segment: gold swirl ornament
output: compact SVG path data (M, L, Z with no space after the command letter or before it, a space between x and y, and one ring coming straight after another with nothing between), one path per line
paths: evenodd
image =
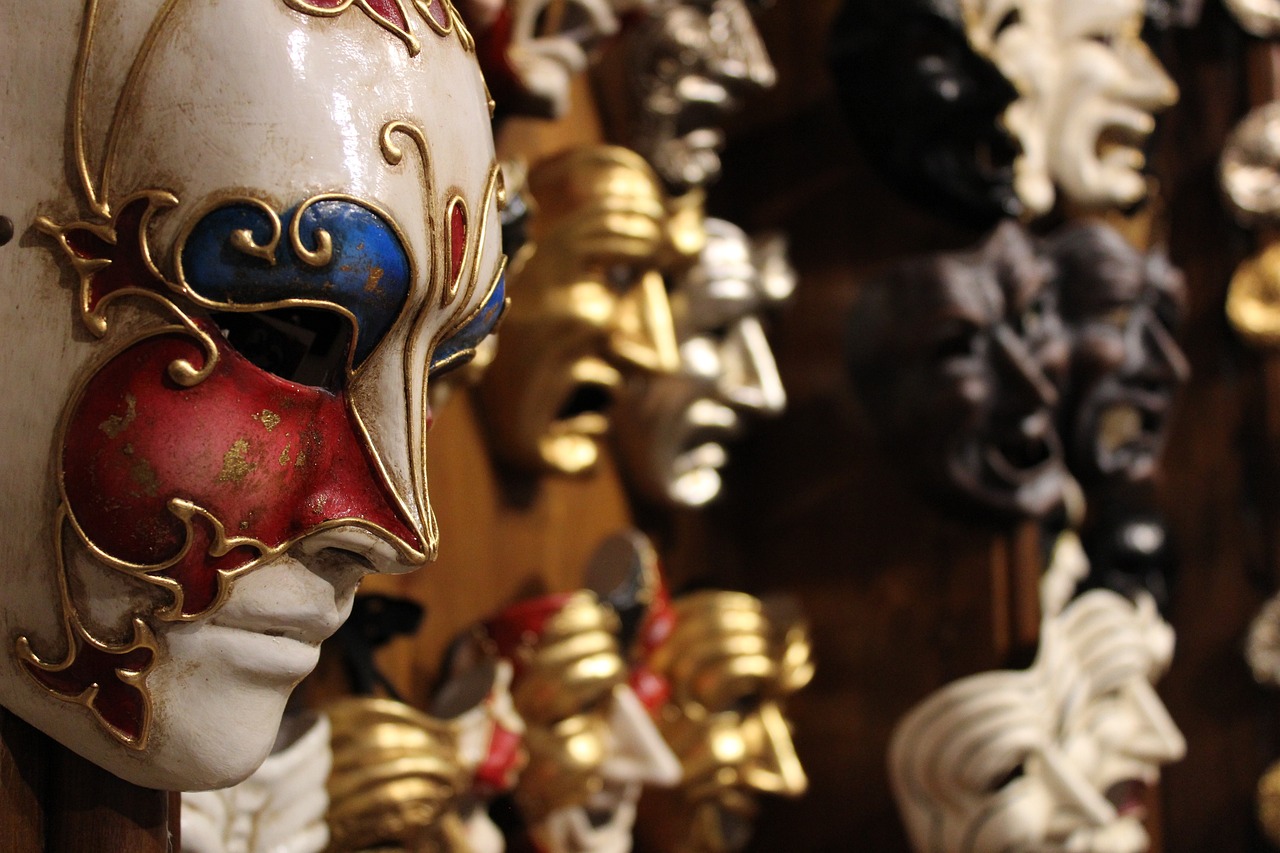
M1226 300L1226 313L1231 324L1246 341L1255 346L1266 348L1280 346L1280 243L1275 243L1241 264L1232 278Z
M330 800L328 819L331 836L329 853L412 850L422 853L470 853L471 849L459 811L460 801L469 792L470 776L460 755L457 733L453 726L394 700L362 697L341 700L327 709L332 728L333 766L328 785Z

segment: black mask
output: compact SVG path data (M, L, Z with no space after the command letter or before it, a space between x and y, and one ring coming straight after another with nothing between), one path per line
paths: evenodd
M850 324L849 357L854 384L882 444L925 497L962 518L1002 522L1046 515L1060 502L1064 471L1052 413L1058 397L1055 386L1066 363L1066 341L1052 304L1047 269L1022 226L1006 221L976 251L912 258L864 286Z
M831 62L841 100L867 157L899 191L938 214L973 227L986 227L1002 216L1018 216L1022 207L1013 190L1013 163L1019 148L1000 122L1003 112L1018 97L1015 88L988 60L974 52L966 35L958 0L848 0L834 27Z
M1046 250L1055 267L1055 287L1062 317L1071 341L1070 367L1058 424L1065 443L1068 467L1089 496L1099 488L1149 482L1157 465L1173 395L1189 374L1186 359L1173 337L1184 309L1185 288L1181 274L1162 253L1142 254L1113 229L1096 222L1067 227L1049 239Z

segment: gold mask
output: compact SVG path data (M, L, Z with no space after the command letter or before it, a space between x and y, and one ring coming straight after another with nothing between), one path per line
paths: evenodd
M333 766L328 784L330 800L328 819L331 837L329 853L354 853L358 851L414 851L418 853L471 853L459 811L473 781L459 749L459 731L451 722L436 719L394 700L362 697L341 700L327 709L332 727Z
M515 604L485 626L495 654L511 660L517 669L512 692L516 708L525 721L529 763L516 787L515 800L531 832L550 851L609 850L628 848L635 806L642 784L673 784L678 776L678 765L627 683L627 671L617 641L619 618L590 592L567 593Z
M482 384L480 396L497 453L508 462L525 470L576 473L589 470L599 458L599 442L608 429L608 409L626 373L675 373L680 364L663 275L690 265L702 245L696 221L683 207L673 209L652 169L635 153L622 148L599 146L574 149L533 166L528 176L529 240L513 262L509 280L515 297L502 329L500 349Z
M813 673L807 628L789 606L768 606L753 596L735 592L705 591L681 597L672 604L674 626L668 639L655 648L641 666L664 681L669 692L667 700L656 712L658 727L683 765L684 773L675 808L663 818L675 824L681 853L716 853L741 849L749 838L758 793L797 797L807 790L807 778L796 755L783 709L786 698L809 682Z

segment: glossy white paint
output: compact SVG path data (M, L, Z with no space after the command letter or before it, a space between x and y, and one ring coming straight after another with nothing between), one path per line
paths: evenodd
M0 703L84 756L132 782L162 789L188 790L233 784L249 775L270 751L290 689L315 663L318 643L345 619L357 579L369 569L403 571L420 564L371 533L345 527L314 536L240 580L223 609L193 623L166 622L155 615L165 596L98 561L76 537L66 534L71 595L90 632L117 641L136 615L156 633L157 663L145 679L155 711L146 748L133 750L106 732L83 706L53 696L20 671L13 649L19 635L56 658L65 650L54 550L57 494L55 437L66 402L116 347L172 319L146 300L119 299L108 310L111 326L102 342L89 336L75 312L75 278L56 243L32 227L38 215L60 223L90 219L137 191L164 190L179 202L156 217L148 238L158 270L171 282L177 236L212 203L232 195L256 198L280 211L318 193L343 193L376 205L397 223L417 268L409 308L347 390L409 518L428 543L434 536L422 455L429 419L424 372L436 333L474 309L499 268L497 211L483 200L494 159L485 91L475 59L457 35L439 36L409 7L419 52L355 5L334 16L303 13L278 0L144 0L123 4L60 0L41 4L0 3L0 26L17 37L0 58L7 153L0 161L0 212L14 221L18 237L0 249L0 285L18 297L0 305L0 393L22 404L0 409L0 515L7 519L0 545L9 556L0 597ZM453 191L468 203L478 287L443 310L426 302L429 287L444 280L440 212ZM69 102L79 40L93 9L93 48L87 52L82 122ZM381 136L392 120L421 126L429 149L423 162L408 134L389 134L403 156L393 163ZM88 188L76 181L75 125L82 127Z

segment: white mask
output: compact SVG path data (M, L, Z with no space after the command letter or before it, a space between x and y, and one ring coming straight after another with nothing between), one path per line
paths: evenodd
M369 571L406 571L432 560L438 536L426 489L427 377L464 361L496 319L504 293L497 209L502 193L492 146L487 99L470 38L447 2L358 4L316 6L304 0L103 3L62 0L31 9L4 3L0 25L30 34L5 52L4 120L22 132L0 165L1 205L22 238L0 248L0 282L22 282L28 297L0 307L0 390L25 404L3 409L0 510L10 522L0 541L10 558L0 598L0 703L75 751L134 784L190 791L233 784L247 777L270 752L290 690L316 665L319 644L347 618L357 580Z
M181 834L183 853L321 853L330 842L325 816L329 801L325 786L332 762L329 721L323 715L286 716L276 748L258 770L238 785L215 791L182 793Z
M1015 191L1030 213L1040 215L1053 208L1058 190L1070 203L1087 208L1106 208L1134 204L1146 194L1142 145L1155 127L1153 114L1175 103L1178 89L1141 38L1144 10L1143 0L962 0L970 41L979 52L987 54L1019 91L1019 98L1007 109L1003 120L1024 149L1015 162Z
M1141 822L1141 794L1158 780L1160 765L1182 758L1186 744L1150 685L1168 665L1173 647L1172 629L1160 619L1149 596L1135 604L1109 590L1095 589L1060 607L1085 559L1073 534L1064 534L1042 587L1045 609L1037 658L1029 670L980 673L950 684L915 706L897 726L890 746L890 772L896 798L914 848L922 853L1143 853L1150 844Z
M702 506L718 496L721 486L720 470L729 459L724 444L739 432L743 415L776 415L785 408L786 395L760 319L761 313L790 296L796 277L787 260L785 243L779 239L766 239L754 244L740 228L724 220L706 219L704 225L708 240L695 265L675 280L671 298L682 364L678 374L644 377L628 384L620 397L615 424L623 471L640 492L653 501L680 506Z

